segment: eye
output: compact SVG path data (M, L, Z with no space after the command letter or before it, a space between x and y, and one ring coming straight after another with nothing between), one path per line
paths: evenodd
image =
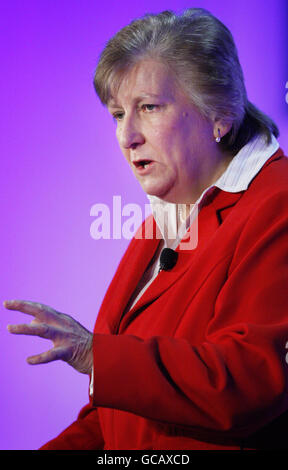
M150 112L156 110L154 109L158 108L158 105L152 104L143 104L142 107L141 107L144 112L147 111L145 112Z
M122 112L115 112L114 114L113 112L112 118L113 116L113 120L117 122L117 121L121 121L123 119L124 113Z

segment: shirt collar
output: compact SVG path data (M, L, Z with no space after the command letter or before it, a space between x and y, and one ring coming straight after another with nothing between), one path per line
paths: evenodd
M205 194L210 188L217 187L223 191L235 193L246 190L252 180L260 170L265 163L279 148L279 144L274 135L271 135L271 142L267 145L266 136L261 135L256 137L245 145L240 150L233 158L224 172L213 184L204 190L192 208L190 215L183 223L179 229L182 234L184 226L190 226L192 212L196 212L197 207ZM169 233L169 238L178 238L177 235L179 232L177 226L177 210L181 217L181 211L184 205L164 201L156 196L147 195L150 202L151 209L155 220L164 239L167 245Z
M266 136L261 135L246 144L233 158L223 174L220 177L213 185L223 190L229 192L239 192L247 189L250 183L265 163L279 148L279 144L273 134L271 137L271 143L267 145Z

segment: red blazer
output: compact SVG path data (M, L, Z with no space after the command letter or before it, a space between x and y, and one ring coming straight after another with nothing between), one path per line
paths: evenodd
M237 193L228 193L215 188L205 199L198 218L199 238L197 248L190 251L179 250L178 264L170 271L162 271L132 309L123 315L127 303L159 244L159 239L132 239L107 292L98 315L94 332L94 393L88 405L82 409L77 420L57 437L42 447L42 449L237 449L244 446L251 448L273 446L283 431L288 405L288 365L286 361L288 334L288 161L280 149L267 162L245 191Z

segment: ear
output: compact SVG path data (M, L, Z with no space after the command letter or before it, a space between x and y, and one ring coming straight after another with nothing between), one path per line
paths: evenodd
M225 121L222 119L217 119L217 117L214 121L213 130L213 134L215 139L220 135L221 139L223 137L231 130L232 124L233 123Z

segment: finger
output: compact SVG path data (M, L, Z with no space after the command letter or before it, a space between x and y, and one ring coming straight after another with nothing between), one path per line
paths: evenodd
M37 336L48 339L53 339L55 338L55 334L57 333L55 328L49 325L41 323L37 324L24 324L8 325L7 328L10 333L17 334Z
M3 304L5 308L9 309L10 310L17 310L22 312L28 314L35 316L37 315L44 310L44 304L42 304L35 302L20 300L5 300Z
M59 314L55 310L48 306L44 304L36 302L20 300L7 300L3 302L4 307L10 310L16 310L36 317L41 320L49 319L53 319Z
M27 358L27 362L32 365L42 364L47 363L58 360L62 360L67 361L69 358L69 353L67 349L68 348L60 347L56 347L37 355L31 356Z

